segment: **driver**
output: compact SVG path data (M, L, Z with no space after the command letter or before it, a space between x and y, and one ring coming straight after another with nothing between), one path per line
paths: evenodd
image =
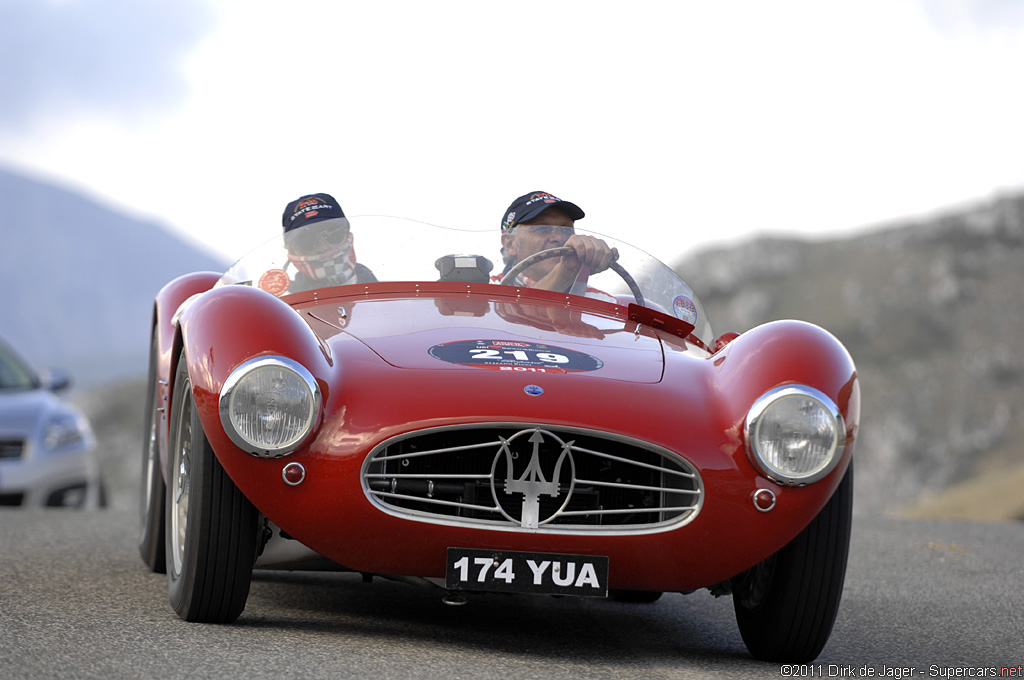
M583 277L606 270L618 256L617 249L609 247L603 240L587 235L574 233L574 221L584 217L584 211L574 204L558 198L547 192L532 192L515 199L506 211L502 224L501 244L505 267L502 274L493 278L498 281L520 261L538 252L564 246L572 247L576 253L543 260L525 270L514 284L550 290L568 291L582 272Z
M287 204L282 217L284 239L289 261L298 270L287 292L292 293L332 286L360 283L377 282L376 276L364 265L357 263L349 222L337 201L330 194L318 193L301 197Z

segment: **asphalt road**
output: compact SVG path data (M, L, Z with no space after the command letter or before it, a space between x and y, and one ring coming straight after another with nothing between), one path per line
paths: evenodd
M872 677L982 677L981 671L1018 678L1024 659L1024 524L857 518L842 608L828 645L813 665L795 669L754 661L746 653L733 620L731 600L707 594L669 595L650 605L526 596L482 596L461 607L444 606L437 590L378 580L368 585L352 575L263 572L256 575L245 612L235 625L191 625L178 620L167 603L165 577L148 573L135 553L136 520L132 512L85 512L0 510L0 678L501 678L677 678Z

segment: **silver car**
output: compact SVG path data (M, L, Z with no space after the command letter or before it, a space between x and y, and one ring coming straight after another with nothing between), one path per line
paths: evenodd
M0 342L0 506L97 508L106 505L96 455L96 441L87 419L77 408L55 394L69 385L69 378L62 372L37 373L5 343Z

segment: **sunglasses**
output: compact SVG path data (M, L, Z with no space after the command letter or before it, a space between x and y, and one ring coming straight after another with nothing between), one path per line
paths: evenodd
M326 248L333 248L343 245L348 238L350 229L347 225L334 225L330 228L317 228L313 225L287 233L285 241L286 246L291 253L298 255L307 255L319 253Z
M574 227L570 226L548 225L523 225L514 228L526 230L526 233L546 238L550 238L553 234L567 239L574 234Z

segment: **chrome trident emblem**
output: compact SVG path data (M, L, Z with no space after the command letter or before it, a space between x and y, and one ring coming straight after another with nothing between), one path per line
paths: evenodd
M570 453L572 442L564 443L555 434L537 429L520 431L508 439L501 438L502 444L492 466L492 470L497 468L499 460L504 459L506 470L504 489L505 495L523 494L521 517L517 520L502 509L502 513L510 520L519 522L523 528L534 529L549 521L562 511L568 503L575 481L574 474L564 501L555 513L542 520L540 516L540 495L546 495L556 498L561 494L559 482L563 465L567 460L574 473L574 462ZM531 432L528 441L532 446L532 456L526 468L518 478L515 476L514 461L517 456L513 454L511 444L517 437ZM557 441L561 448L550 479L546 478L541 463L540 446L545 442L545 435ZM495 487L492 482L492 492L500 508Z

